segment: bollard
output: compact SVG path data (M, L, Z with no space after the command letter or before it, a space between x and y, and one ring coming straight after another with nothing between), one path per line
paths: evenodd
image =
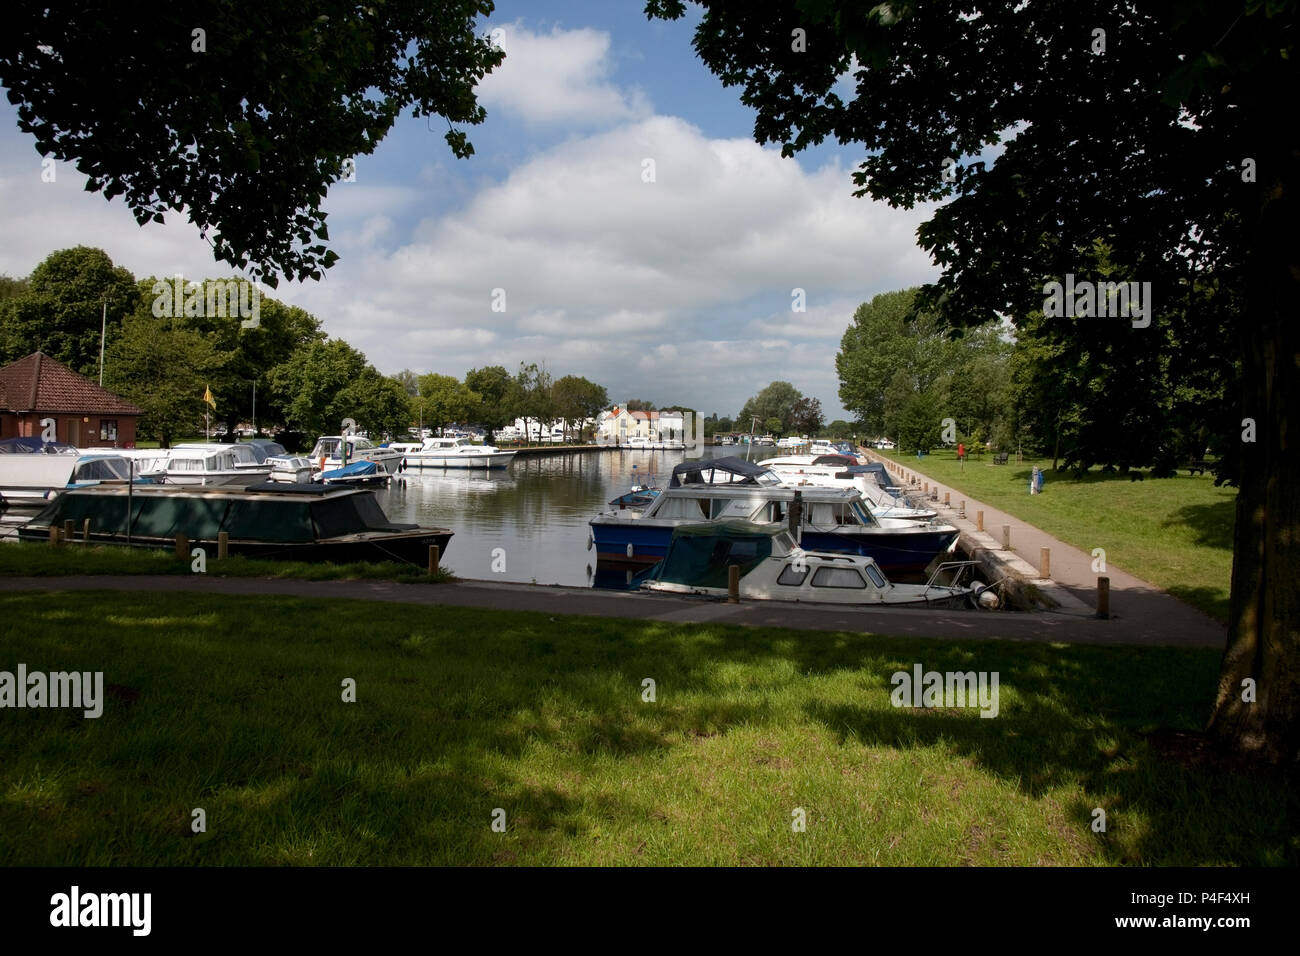
M962 499L960 503L959 510L959 514L964 517L966 513L966 500Z
M734 564L728 567L728 603L739 603L739 566Z
M929 486L928 482L923 484L923 494L928 495L929 493Z
M175 556L183 560L188 560L190 556L189 542L187 536L183 534L177 534L175 538Z
M48 529L49 537L49 545L52 547L58 547L60 542L59 539L59 529L57 525L51 524Z
M946 507L950 506L950 492L945 491L944 496L944 504Z
M1098 577L1098 587L1097 610L1096 617L1100 619L1109 619L1109 586L1110 582L1109 577Z
M977 531L982 532L984 531L984 514L982 510L978 510L977 513Z
M428 576L433 576L437 574L439 569L440 549L438 545L430 545L428 550L427 569Z
M228 556L229 533L225 531L218 532L218 560L226 559Z
M1011 550L1010 537L1010 526L1004 525L1002 529L1002 550L1007 551Z
M63 540L70 542L75 542L75 523L74 519L65 519L61 536Z
M90 542L91 519L86 517L83 521L83 526L82 535L84 544L89 544Z
M1043 546L1040 550L1040 577L1046 579L1050 579L1050 549Z

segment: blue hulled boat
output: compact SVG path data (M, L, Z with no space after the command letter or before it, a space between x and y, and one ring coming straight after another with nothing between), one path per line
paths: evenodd
M644 511L620 510L602 513L591 520L592 543L600 561L638 565L651 564L666 556L674 528L692 523L737 520L759 523L782 522L798 527L804 549L866 555L881 567L895 573L920 571L955 544L959 530L948 524L873 517L857 489L782 486L780 478L771 471L736 457L684 461L674 469L670 485Z

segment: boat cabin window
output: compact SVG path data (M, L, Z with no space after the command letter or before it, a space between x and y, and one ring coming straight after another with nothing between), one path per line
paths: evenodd
M182 458L171 458L169 465L169 470L188 472L204 471L204 464L202 459L180 457Z
M732 518L749 519L754 510L754 505L752 500L743 499L714 499L711 513L713 518Z
M812 585L816 587L839 588L851 588L862 589L867 586L861 576L856 569L852 568L820 567L814 575Z
M658 509L654 513L654 517L671 518L688 518L696 520L706 519L710 517L709 511L710 499L702 498L671 496L660 496Z
M883 589L887 587L888 583L881 572L875 564L866 565L864 569L871 582L877 587Z
M777 580L777 585L792 586L796 587L802 585L807 577L809 570L808 566L805 565L797 569L791 564L786 564Z

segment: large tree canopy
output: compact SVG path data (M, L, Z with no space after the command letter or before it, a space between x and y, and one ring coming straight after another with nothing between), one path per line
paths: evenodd
M704 12L693 43L705 64L757 111L754 136L791 154L830 137L863 145L866 155L854 177L860 194L902 207L948 199L919 230L920 243L944 270L918 300L955 325L981 324L1001 312L1019 323L1044 307L1049 282L1100 279L1097 246L1106 248L1111 279L1150 283L1145 326L1125 318L1054 318L1079 345L1108 352L1134 402L1141 402L1169 348L1159 323L1189 322L1174 340L1195 343L1204 291L1213 283L1240 361L1240 419L1252 421L1230 445L1221 475L1239 478L1230 632L1212 729L1238 749L1294 766L1300 757L1300 500L1300 450L1289 421L1300 404L1300 326L1292 314L1300 289L1294 230L1300 133L1286 111L1284 92L1296 89L1296 0L1183 0L1177 3L1137 3L1132 0L931 0L862 4L845 0L699 0ZM648 15L673 18L684 14L683 0L648 0ZM1208 348L1221 339L1217 315L1206 323ZM852 96L842 95L844 75L852 75Z
M464 133L449 124L478 124L486 117L473 89L503 58L503 52L476 31L477 20L494 10L491 0L394 0L370 6L326 0L195 0L186 4L148 3L126 10L111 0L20 1L7 5L0 40L0 80L40 154L75 163L89 177L88 188L124 198L141 224L161 221L168 210L183 211L212 244L215 256L275 286L278 277L319 278L338 256L324 245L329 236L320 206L331 184L348 175L353 157L370 154L408 106L418 116L442 115L448 122L447 142L459 158L473 153Z

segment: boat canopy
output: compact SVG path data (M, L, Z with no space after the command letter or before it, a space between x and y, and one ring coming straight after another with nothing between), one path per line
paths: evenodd
M79 454L79 449L74 446L65 443L54 441L46 442L38 437L18 437L0 441L0 454L28 454L32 453L57 454Z
M685 484L726 484L731 483L758 484L760 477L768 473L769 469L734 456L727 456L719 458L687 460L675 466L671 474L670 487L679 487Z
M282 490L293 486L274 486L275 494L246 495L179 493L134 494L131 498L132 536L170 538L183 533L192 540L214 541L222 530L235 540L256 540L281 543L301 543L369 531L407 530L415 526L391 523L371 492L324 489L324 493L304 495L300 489ZM87 493L70 490L57 498L31 521L34 526L59 525L70 519L80 528L84 519L90 519L92 532L126 536L128 495L122 494Z
M742 577L774 553L787 554L791 549L788 533L780 525L735 521L725 521L706 524L683 525L674 529L667 553L649 576L653 580L696 587L726 588L728 584L728 568L733 565L739 566Z
M847 473L851 475L871 475L881 487L886 490L898 488L882 463L873 462L868 464L858 465L853 465L847 468Z

